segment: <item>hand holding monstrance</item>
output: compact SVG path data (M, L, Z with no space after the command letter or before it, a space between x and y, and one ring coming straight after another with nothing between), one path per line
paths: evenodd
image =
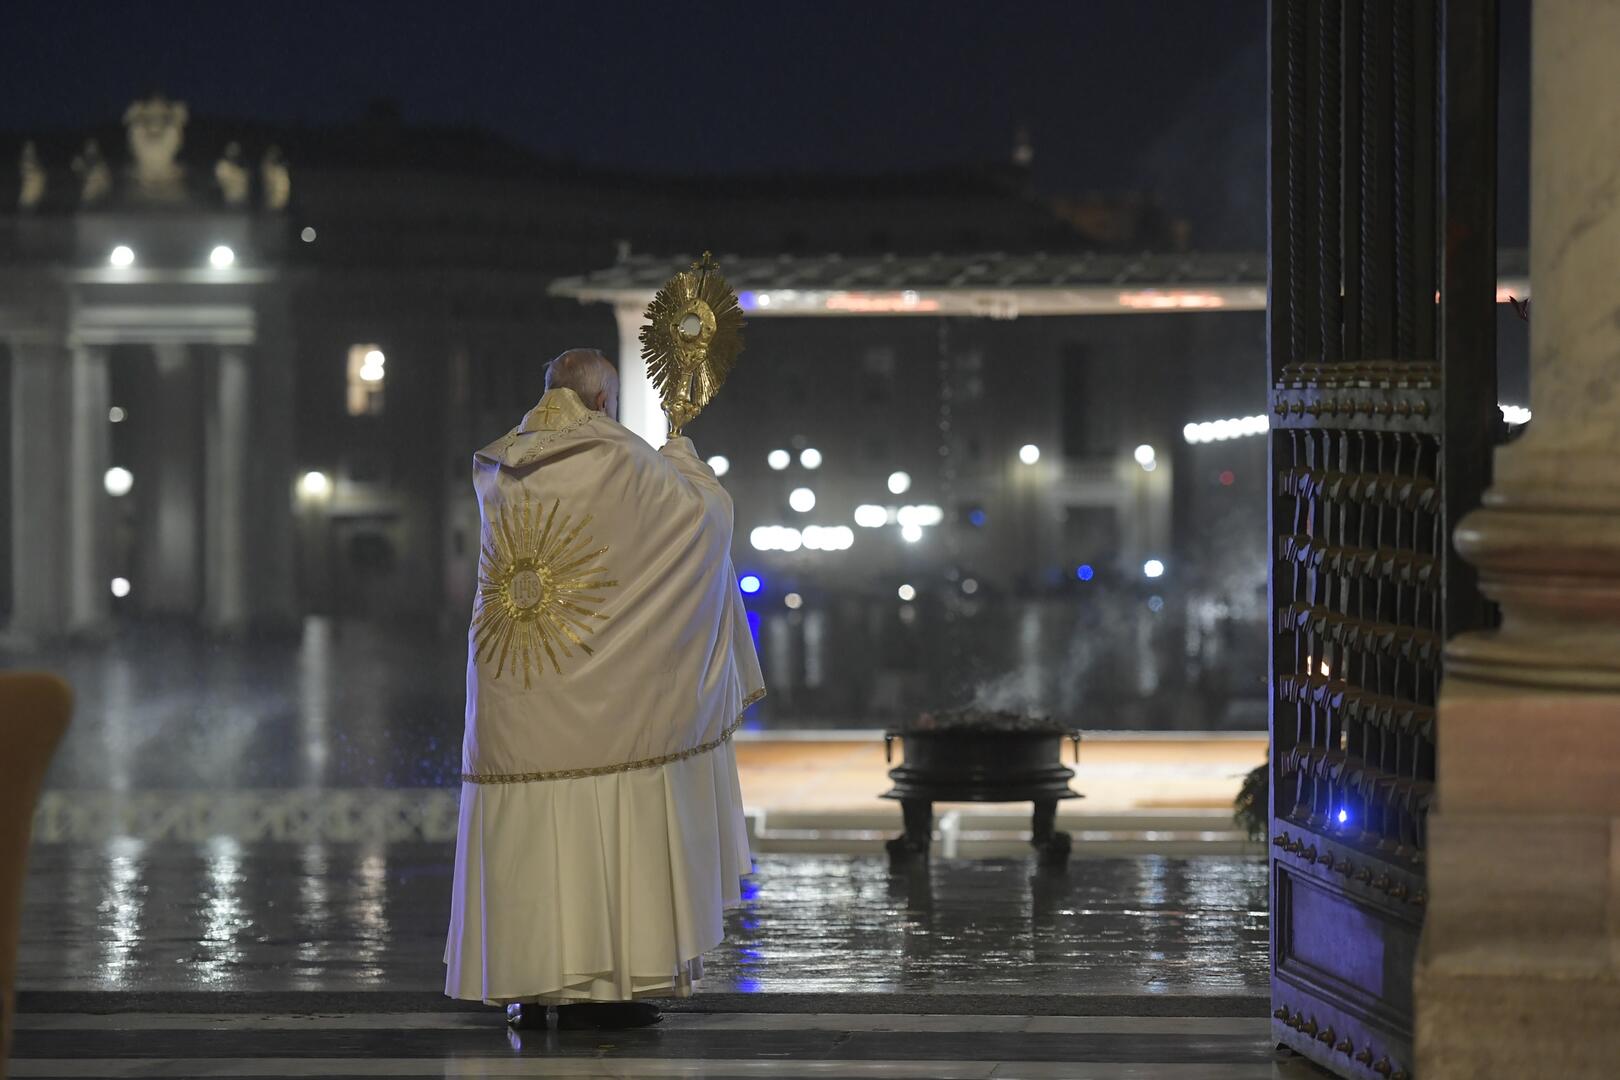
M735 294L724 279L708 251L688 270L676 274L658 292L645 312L649 323L641 328L642 355L651 380L657 385L673 439L712 400L731 371L742 348L743 315Z

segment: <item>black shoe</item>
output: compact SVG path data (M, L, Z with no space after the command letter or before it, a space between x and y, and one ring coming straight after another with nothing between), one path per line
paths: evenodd
M651 1026L661 1022L663 1016L655 1006L645 1002L586 1002L558 1006L558 1026L560 1030L622 1030Z
M548 1026L548 1007L537 1003L514 1003L506 1006L506 1018L508 1026L515 1030L545 1030Z

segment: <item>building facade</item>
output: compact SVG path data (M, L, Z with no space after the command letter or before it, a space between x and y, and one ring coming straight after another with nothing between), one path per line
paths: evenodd
M1212 657L1253 647L1263 511L1259 439L1187 442L1186 424L1252 415L1263 398L1262 262L1168 254L1181 233L1139 200L1054 203L1028 194L1016 168L894 178L651 178L596 174L542 160L477 132L410 128L384 110L346 129L287 130L190 118L179 104L156 99L133 106L122 128L10 139L0 148L20 164L0 217L0 361L7 390L0 608L8 636L24 642L167 622L229 635L292 628L307 614L434 623L450 635L462 633L474 586L478 523L467 479L471 450L507 430L541 393L544 361L567 346L602 345L636 378L632 341L643 298L689 254L712 248L750 303L747 355L724 395L690 430L705 454L725 458L737 508L737 564L760 581L752 598L777 708L808 722L845 723L870 711L905 712L948 665L960 696L1048 711L1071 708L1100 680L1118 683L1104 727L1182 723L1197 698L1197 723L1220 722L1226 698L1260 695L1231 674L1232 693L1211 694ZM835 542L803 542L812 525Z

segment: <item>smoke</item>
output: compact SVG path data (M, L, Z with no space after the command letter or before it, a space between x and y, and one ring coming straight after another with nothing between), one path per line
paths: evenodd
M1016 662L1001 674L977 682L972 691L972 709L1045 717L1077 723L1084 712L1126 688L1138 665L1155 663L1154 656L1133 656L1129 645L1139 639L1137 623L1151 613L1126 609L1119 600L1099 590L1095 597L1078 603L1072 600L1026 603L1016 615L1016 631L1006 637L1016 644Z

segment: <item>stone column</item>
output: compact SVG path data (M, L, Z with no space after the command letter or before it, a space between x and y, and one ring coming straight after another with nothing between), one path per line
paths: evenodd
M1485 506L1459 524L1455 545L1480 571L1481 587L1502 606L1500 630L1462 636L1450 643L1438 725L1438 806L1429 826L1430 901L1416 976L1418 1069L1424 1080L1489 1076L1609 1077L1620 1054L1620 823L1620 469L1620 250L1620 87L1613 61L1620 52L1620 5L1608 0L1536 0L1532 36L1532 422L1524 437L1499 451Z
M247 464L250 384L250 370L245 348L229 346L220 349L209 384L205 420L205 569L204 620L211 629L232 634L244 630L248 616L246 510L250 495Z
M139 455L147 477L137 472L141 526L139 566L133 598L142 612L195 617L199 611L201 559L198 514L201 497L198 478L202 448L198 433L196 368L185 344L169 342L153 345L155 379L141 392L142 413L132 418L143 451Z
M639 334L644 321L644 306L620 304L615 307L619 339L619 354L617 360L621 383L620 400L620 421L655 447L660 446L666 441L668 426L657 391L649 378L646 367L641 358Z
M69 502L63 497L69 473L69 456L61 442L67 408L69 360L67 349L55 345L17 344L12 347L12 370L9 391L11 418L11 504L8 511L11 536L13 606L8 631L20 640L35 641L60 634L68 627L70 606L65 592L68 555L63 543L70 529Z
M261 298L257 310L257 337L251 353L251 421L248 426L247 497L245 507L248 541L246 548L249 622L255 627L290 632L297 624L300 609L297 594L297 540L293 511L295 483L297 424L294 379L298 361L284 292Z
M67 557L66 592L68 603L68 630L78 633L92 633L104 627L110 611L109 522L105 476L110 463L108 350L104 347L79 345L72 350L68 368L66 450L68 474L62 496L66 504L67 529L63 539Z

